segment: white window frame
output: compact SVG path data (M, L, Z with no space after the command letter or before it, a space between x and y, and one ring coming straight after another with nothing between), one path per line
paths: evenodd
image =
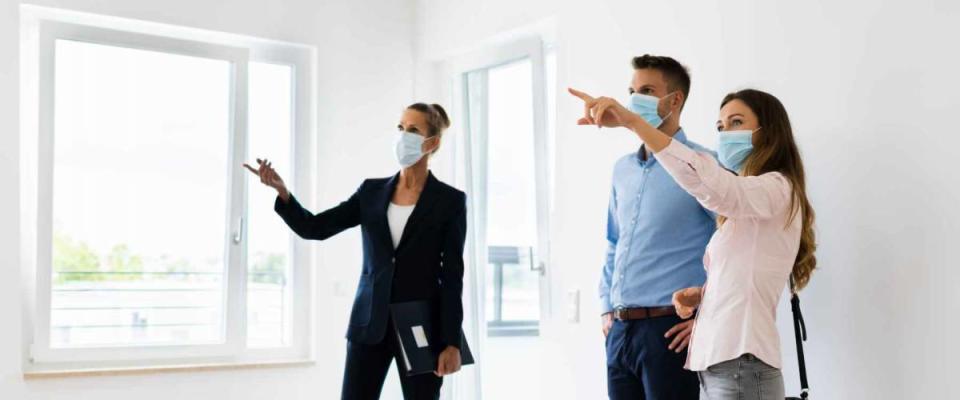
M44 370L142 366L146 367L189 364L223 364L287 360L308 361L313 358L310 336L313 329L312 304L312 252L302 241L290 240L293 307L291 311L292 334L290 343L281 347L247 348L246 332L247 236L243 224L247 219L249 177L240 165L247 157L248 64L252 62L287 65L293 69L293 108L290 157L293 174L289 182L308 202L313 191L311 175L314 159L314 80L315 48L302 45L110 17L104 17L32 6L22 6L23 58L22 66L23 76L21 102L24 106L22 131L25 172L22 187L26 206L21 231L25 240L25 287L25 368L27 372ZM229 243L226 260L223 343L206 345L114 346L74 348L50 348L51 291L52 287L53 141L55 46L56 40L69 40L229 61L232 68L230 120L229 162L227 199L228 224L224 228L224 243Z
M490 68L524 59L531 60L534 129L536 197L537 205L537 253L533 259L536 264L544 263L540 279L540 337L545 337L551 326L549 322L553 314L551 256L549 236L552 192L550 181L553 171L550 141L547 122L547 99L545 53L556 50L552 44L553 26L551 21L507 34L486 43L474 51L446 60L442 66L443 74L450 84L451 103L461 122L455 126L453 172L459 186L466 189L470 216L466 256L471 265L484 267L468 268L473 274L465 283L474 299L464 304L470 309L464 314L474 316L470 321L463 322L470 327L467 331L476 353L483 354L486 345L487 327L485 320L485 292L481 291L486 281L487 254L481 250L487 248L485 227L486 213L486 192L481 182L485 180L486 165L482 161L486 146L484 138L473 137L468 105L467 74L472 71ZM463 398L482 399L482 368L474 368L472 377L454 378L451 389Z
M486 247L483 221L486 221L486 194L484 186L480 184L485 178L476 179L474 167L486 172L485 158L481 155L486 151L486 139L472 137L469 116L467 81L467 73L481 69L487 69L528 58L531 62L532 100L534 135L534 155L537 213L536 219L538 242L533 262L540 268L540 320L544 321L551 317L550 272L549 268L550 260L549 226L550 214L549 200L552 196L549 181L552 168L549 156L549 141L547 129L547 99L544 55L546 48L543 40L538 36L522 38L473 53L451 62L454 107L463 116L462 139L466 186L472 211L473 240L470 246L471 258L479 265L486 265L487 255L477 251ZM485 315L480 304L476 315ZM481 271L478 279L485 279Z

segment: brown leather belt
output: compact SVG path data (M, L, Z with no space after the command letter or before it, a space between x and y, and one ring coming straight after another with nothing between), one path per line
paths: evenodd
M629 320L640 320L652 318L676 315L675 308L671 306L664 307L654 307L624 308L618 308L613 311L613 317L618 320L624 321Z

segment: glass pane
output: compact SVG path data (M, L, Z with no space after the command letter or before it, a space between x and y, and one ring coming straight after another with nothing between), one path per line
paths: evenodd
M52 303L50 341L52 347L219 343L224 341L225 253L229 138L231 65L225 61L61 40L56 42L56 65L53 223L54 227Z
M249 192L248 275L247 319L248 327L247 335L249 347L283 346L290 343L291 323L292 288L290 279L292 260L290 230L273 211L275 192L257 186ZM270 160L289 186L293 182L291 147L293 107L292 67L283 65L249 63L249 91L250 97L249 119L250 125L249 146L250 162L260 157ZM259 181L253 180L254 185L260 186Z
M532 62L528 59L489 69L487 79L488 101L486 181L487 207L487 244L489 249L500 247L513 249L513 260L496 266L492 257L488 257L492 268L490 275L498 275L496 269L500 267L502 280L499 284L488 285L488 291L495 290L494 296L500 296L502 303L488 308L486 319L504 321L535 321L539 319L539 273L531 271L531 252L537 242L535 166L532 84Z

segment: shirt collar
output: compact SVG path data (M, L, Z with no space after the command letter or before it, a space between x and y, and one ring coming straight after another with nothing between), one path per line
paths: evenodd
M645 143L639 149L635 155L638 162L641 166L645 166L647 163L651 163L655 162L655 158L651 157L645 160ZM674 140L678 140L679 142L686 145L687 143L687 139L685 133L680 127L673 137Z

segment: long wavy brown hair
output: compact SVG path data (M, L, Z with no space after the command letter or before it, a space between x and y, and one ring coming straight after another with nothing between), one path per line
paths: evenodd
M816 246L814 226L815 213L808 200L806 193L804 168L794 137L788 115L782 103L773 95L754 89L746 89L726 95L721 104L721 108L732 100L741 100L757 115L760 129L753 136L753 150L746 159L740 174L744 176L757 176L770 172L779 172L791 183L793 196L790 205L791 211L786 221L787 226L799 215L802 219L802 225L800 245L791 274L791 284L793 292L798 292L808 284L817 263L815 255ZM722 224L726 218L720 217L717 224Z

